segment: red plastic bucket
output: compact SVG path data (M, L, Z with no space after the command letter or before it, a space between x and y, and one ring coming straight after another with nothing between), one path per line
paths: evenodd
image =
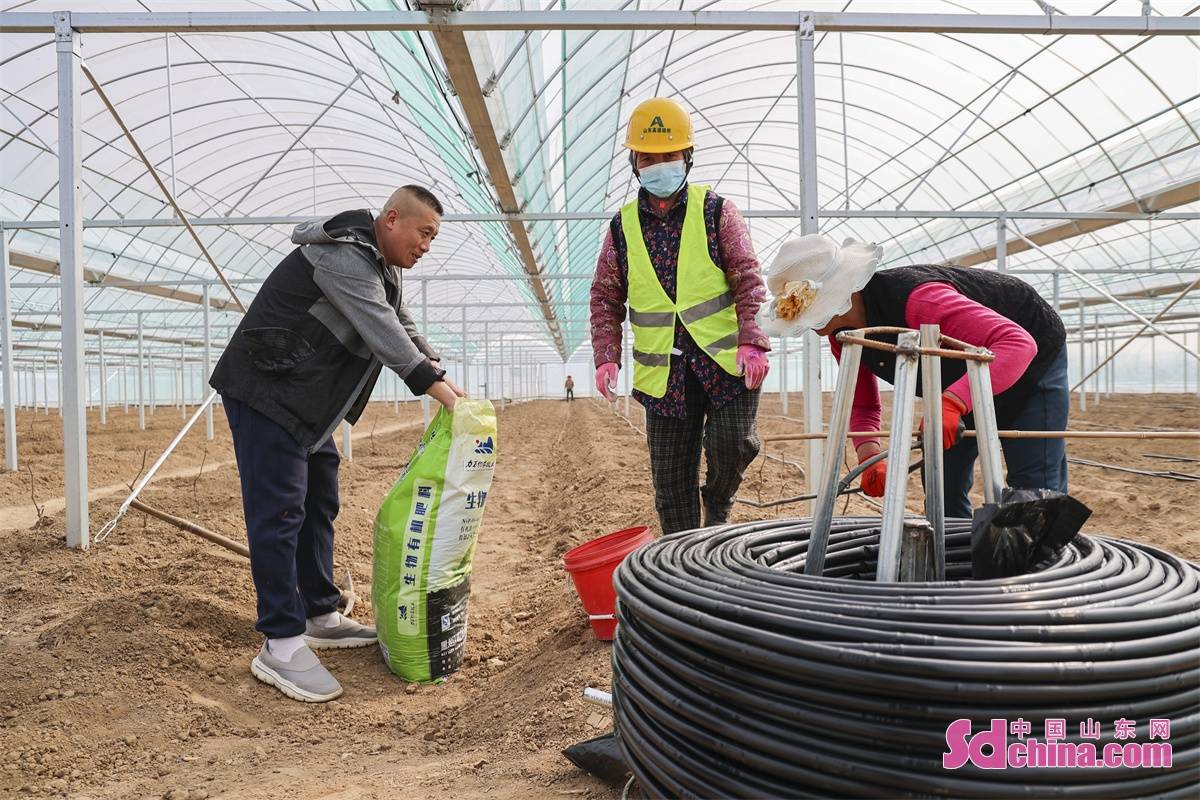
M614 571L627 555L653 539L646 526L638 526L602 536L571 549L563 557L565 570L570 574L585 611L588 615L595 635L598 639L608 641L613 639L616 625L615 612L616 596L612 581Z

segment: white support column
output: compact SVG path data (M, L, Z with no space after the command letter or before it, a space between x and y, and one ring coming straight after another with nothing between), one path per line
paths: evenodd
M1061 273L1057 268L1053 274L1052 303L1054 310L1061 316Z
M1101 330L1099 312L1094 317L1093 363L1100 363L1100 344ZM1094 379L1093 388L1094 406L1099 407L1100 403L1101 387L1103 375L1098 372Z
M1080 299L1078 332L1079 338L1079 347L1080 375L1083 376L1087 375L1086 359L1086 344L1085 340L1086 324L1086 308ZM1081 381L1079 387L1079 412L1086 412L1087 408L1087 391L1086 382Z
M203 316L203 360L201 390L201 398L208 393L203 389L207 384L208 377L211 373L212 366L211 361L211 325L210 288L207 283L202 287ZM209 404L205 411L205 428L207 441L212 441L214 437L214 426L213 409L215 402Z
M145 382L144 378L145 364L143 325L143 314L139 313L137 317L137 357L136 380L136 397L138 412L138 420L139 430L145 430L146 422L145 397Z
M56 397L59 417L63 417L64 413L64 390L63 355L61 349L56 357ZM80 391L81 408L86 426L86 403L85 386L81 384Z
M0 227L0 356L3 360L3 394L5 457L5 469L12 472L18 468L17 453L16 399L14 356L10 306L11 302L8 243L6 232Z
M82 77L79 37L71 28L70 12L56 12L54 16L57 63L59 194L59 253L61 296L62 351L66 361L65 367L66 391L60 386L60 405L65 403L63 435L66 543L71 548L86 549L89 545L87 445L86 414L81 377L85 361L83 305L84 295L83 231L81 205L82 184L80 99Z
M129 400L130 394L129 390L128 369L128 357L123 355L121 358L121 389L123 409L123 413L128 415L129 411Z
M1107 394L1110 399L1115 391L1115 360L1114 356L1115 340L1115 335L1110 332L1107 344Z
M37 414L38 405L37 371L31 364L29 375L30 375L30 409L33 414Z
M489 322L485 322L483 339L484 345L484 371L483 384L481 388L483 399L490 399L491 381L490 340Z
M499 349L498 358L499 356L498 373L498 390L497 397L502 405L505 397L505 384L504 377L505 368L504 349L503 344L505 335L501 334L498 341Z
M178 403L182 419L187 420L186 408L185 385L185 366L186 360L184 343L180 342L180 357L178 375Z
M469 380L468 349L467 306L463 305L461 309L462 356L462 366L461 370L462 382L461 387L466 394L470 395Z
M996 221L996 259L997 271L1003 273L1007 271L1006 263L1007 249L1007 219L1003 216L999 216Z
M108 403L107 384L107 367L104 348L104 332L99 330L98 335L99 367L99 382L100 424L103 426L107 424L107 407Z
M1156 342L1157 336L1152 334L1150 337L1150 375L1151 395L1156 394L1157 363L1156 358Z
M352 461L352 427L348 421L342 421L342 457L348 461Z
M42 381L43 413L48 416L50 412L49 372L47 364L47 359L44 355L41 359L41 365Z
M1185 395L1188 393L1188 383L1189 385L1188 374L1189 368L1187 354L1185 353L1181 353L1183 384L1182 390ZM1181 339L1186 340L1186 334L1181 334Z
M796 41L797 47L797 85L799 148L799 201L801 234L819 233L818 217L816 127L814 37L814 19L810 12L801 12ZM820 432L823 428L823 410L819 379L820 371L820 339L812 330L804 333L803 344L805 423L806 432ZM819 438L808 441L806 484L809 493L819 492L820 466L823 462L823 443Z
M780 339L780 360L779 383L779 394L781 406L781 412L784 416L789 414L789 399L788 394L789 386L788 363L789 352L788 347L788 338L785 336ZM807 393L808 388L806 385L805 389Z
M155 362L155 357L151 354L147 354L148 392L148 397L149 415L154 416L157 404Z

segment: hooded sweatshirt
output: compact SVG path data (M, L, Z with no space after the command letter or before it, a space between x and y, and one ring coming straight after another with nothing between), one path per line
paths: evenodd
M364 209L340 213L326 221L302 223L294 229L291 239L297 246L267 277L214 369L209 384L221 394L241 401L286 429L301 446L315 452L343 419L353 423L359 418L383 366L399 374L414 394L423 394L444 374L430 362L440 358L417 329L402 301L400 269L385 263L376 243L373 215Z

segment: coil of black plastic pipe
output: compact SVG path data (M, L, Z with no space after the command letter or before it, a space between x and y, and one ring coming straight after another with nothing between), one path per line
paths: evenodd
M1094 535L1079 535L1057 559L1019 577L971 581L969 520L947 520L945 582L875 583L879 517L835 518L823 577L803 575L809 520L774 520L684 532L647 544L624 561L615 574L619 621L613 655L614 718L625 757L643 796L679 798L764 797L1197 797L1200 790L1200 567L1151 546ZM968 718L976 734L996 719L1031 722L1030 735L1042 741L1044 719L1066 719L1065 743L1103 745L1149 741L1149 720L1169 719L1171 767L943 768L948 724ZM1136 739L1118 739L1114 721L1134 721ZM1080 725L1090 719L1100 724L1100 739L1081 738Z

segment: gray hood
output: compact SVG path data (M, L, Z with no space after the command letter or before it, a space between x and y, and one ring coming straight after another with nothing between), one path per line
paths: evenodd
M292 232L291 241L297 245L320 244L355 243L369 247L377 257L382 258L376 241L373 215L369 210L362 209L343 212L325 220L315 220L302 223L296 226Z

